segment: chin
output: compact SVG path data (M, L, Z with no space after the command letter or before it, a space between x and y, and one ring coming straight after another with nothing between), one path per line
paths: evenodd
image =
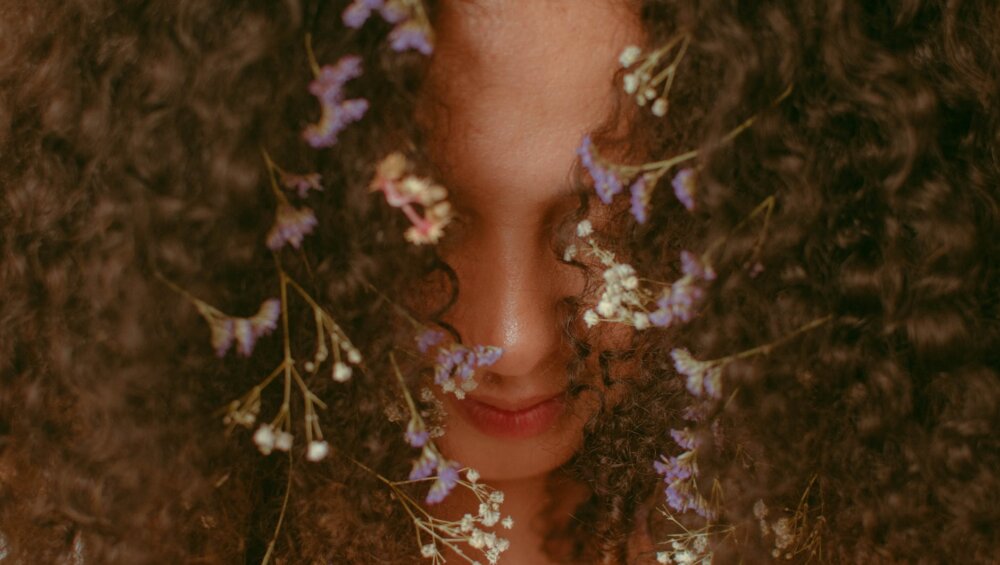
M549 400L559 405L553 406L543 403L539 406L517 411L496 410L473 399L460 401L449 395L444 403L448 414L445 420L445 435L436 441L444 455L464 466L476 469L486 481L505 481L525 479L546 475L563 465L579 450L583 440L583 430L586 418L580 409L580 402L566 403L562 398Z

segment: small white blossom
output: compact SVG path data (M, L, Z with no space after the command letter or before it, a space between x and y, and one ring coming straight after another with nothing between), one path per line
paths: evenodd
M629 45L620 53L619 62L623 68L627 68L637 62L642 52L640 47L633 45Z
M480 476L478 472L474 469L469 468L466 473L466 476L470 483L475 484L479 480Z
M634 74L631 73L624 76L623 80L623 84L624 90L627 94L634 94L638 90L639 84L639 78Z
M350 379L352 375L352 371L351 367L341 362L335 363L333 374L333 379L338 382L345 382Z
M639 312L633 315L633 323L634 327L638 330L643 330L649 328L649 317L644 313Z
M438 553L437 547L433 544L426 544L421 547L421 553L422 557L429 558L435 557Z
M275 447L275 436L273 430L269 424L262 424L254 434L253 439L254 442L263 455L269 455Z
M577 252L577 248L575 244L570 244L564 251L563 257L563 261L567 263L573 261L576 256Z
M584 314L584 320L588 328L593 327L599 323L600 319L597 313L592 310L587 310Z
M286 431L282 430L275 433L274 448L280 451L287 451L291 449L293 441L293 435Z
M593 226L589 220L584 220L578 223L576 231L577 235L582 238L589 237L593 232Z
M505 517L501 522L502 527L506 529L512 529L514 524L513 518L510 516Z
M667 99L660 97L655 100L651 108L652 113L657 117L661 117L665 116L667 112L668 106Z
M310 461L315 462L319 461L325 458L330 450L327 441L315 440L308 444L306 459Z
M356 365L362 361L361 353L356 349L352 348L347 351L347 357L349 362Z

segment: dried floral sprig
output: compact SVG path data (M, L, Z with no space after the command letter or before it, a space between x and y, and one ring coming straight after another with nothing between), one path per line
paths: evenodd
M822 532L826 524L821 501L818 509L811 509L808 502L808 496L817 479L814 475L807 486L791 516L783 516L769 522L768 518L771 512L763 500L758 500L753 507L754 516L758 519L761 538L773 537L772 558L790 560L803 556L809 560L816 559L823 563Z
M362 74L361 57L353 55L344 56L334 65L319 66L312 51L311 36L306 34L306 50L315 79L309 84L309 92L315 96L320 103L321 113L319 121L308 125L303 132L303 138L314 148L327 148L336 144L339 133L349 124L360 120L368 110L369 104L365 98L345 99L344 87L346 83Z
M269 249L276 251L288 244L297 249L301 246L305 236L312 232L314 228L318 225L318 221L312 209L307 207L297 208L292 204L279 186L277 175L281 170L266 151L261 150L268 170L270 188L277 202L275 223L268 232L266 239L266 244Z
M700 257L686 251L681 252L682 278L668 284L641 279L632 266L618 261L614 253L603 248L595 239L592 225L587 219L577 225L577 236L587 244L586 251L605 267L599 298L596 307L584 311L583 318L589 328L601 323L620 323L642 330L652 327L668 327L677 322L686 322L693 318L698 302L702 295L701 285L715 279L715 274L704 255ZM572 253L564 258L572 259L578 252L574 245Z
M444 229L452 219L452 209L447 199L447 189L427 179L408 173L411 165L403 154L395 152L387 156L377 165L375 177L370 186L372 192L382 192L390 206L401 209L413 225L403 234L407 240L416 245L437 243L443 235ZM422 209L422 214L417 211L417 205Z
M669 103L669 94L675 79L678 68L686 53L691 37L685 33L676 36L659 48L644 54L638 46L631 45L625 48L618 59L623 69L633 69L623 77L623 90L633 97L639 106L644 106L651 100L651 112L658 117L665 117ZM658 67L665 61L672 52L673 56L664 68L658 71Z
M659 545L668 545L669 549L656 552L656 563L667 565L711 565L713 557L711 546L713 538L722 541L734 535L736 531L735 527L709 524L697 529L692 529L680 521L673 513L666 509L661 509L661 513L681 531L668 536Z
M467 555L457 544L462 543L473 549L481 551L489 563L497 563L500 556L510 545L506 540L481 528L493 528L499 523L506 529L513 528L513 519L509 516L501 520L500 506L504 498L503 493L479 482L479 474L473 469L461 469L460 465L445 458L427 434L426 427L402 375L394 354L390 352L390 360L410 415L405 437L411 446L421 448L421 454L415 462L407 481L391 481L382 477L378 478L390 487L413 521L422 556L431 559L434 564L445 562L441 549L445 547L471 563L478 562ZM410 497L402 487L409 484L433 480L425 499L427 505L439 504L456 486L470 490L478 501L477 515L467 513L458 521L443 520L435 517ZM464 471L465 481L460 477Z
M363 26L376 10L386 22L395 25L388 37L391 48L398 53L412 49L429 56L433 53L434 34L422 1L418 0L354 0L345 10L341 16L346 27L357 29Z

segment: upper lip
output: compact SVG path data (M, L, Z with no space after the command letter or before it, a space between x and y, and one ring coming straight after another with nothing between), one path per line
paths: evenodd
M549 393L520 398L513 398L485 395L481 396L477 395L468 395L468 398L474 401L488 406L495 409L507 412L521 412L548 401L562 396L564 391L553 393Z

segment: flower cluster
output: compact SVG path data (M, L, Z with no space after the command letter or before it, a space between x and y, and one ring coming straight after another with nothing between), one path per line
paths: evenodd
M316 96L321 106L321 117L317 123L308 125L303 133L304 139L314 148L330 147L336 144L338 134L349 124L360 120L368 110L369 102L362 98L345 100L343 88L346 83L362 74L360 56L344 56L334 65L326 65L319 69L314 80L309 85L309 92Z
M670 457L661 456L661 460L653 463L658 474L662 475L666 484L665 493L668 506L675 511L682 513L692 510L705 518L711 519L713 515L708 502L699 492L696 480L698 475L697 456L698 444L693 435L686 429L681 431L672 430L671 435L674 439L685 451L679 455Z
M451 220L452 210L447 198L447 190L429 180L407 173L410 164L401 153L392 153L383 159L377 167L375 177L371 184L371 191L383 193L388 204L403 211L412 224L404 235L407 240L417 245L437 243L443 235L444 228ZM423 214L419 214L415 206L421 206Z
M194 303L198 311L209 324L211 332L211 344L217 356L223 357L235 342L237 352L243 356L249 356L252 352L258 338L269 334L276 329L281 310L279 299L268 299L261 304L256 314L247 318L229 316L201 300L194 299Z
M500 507L504 500L503 492L492 489L479 482L479 475L475 470L469 469L465 471L466 480L462 480L456 470L454 482L470 491L479 501L477 514L465 513L460 520L449 521L428 517L415 519L422 556L431 559L434 565L446 562L441 547L449 549L472 564L480 562L470 558L458 545L459 541L470 548L481 552L489 564L498 564L501 554L509 548L509 541L486 529L492 529L499 525L505 529L512 529L514 520L509 516L501 518Z
M581 164L593 180L595 192L600 200L607 205L611 204L615 196L623 192L625 186L629 185L630 203L630 212L639 224L643 224L648 221L652 192L664 175L678 165L697 156L698 151L690 151L665 160L634 166L611 163L602 157L597 150L590 135L586 135L577 149ZM695 179L692 168L684 168L677 173L672 182L677 198L689 211L694 209Z
M312 209L307 207L297 208L289 201L287 196L279 189L276 173L280 175L282 183L286 188L296 190L300 198L305 198L310 190L322 190L320 174L314 173L303 175L288 173L275 164L265 151L264 156L270 179L271 190L277 200L276 221L267 234L266 244L269 249L276 251L288 244L297 249L301 246L304 237L313 231L318 222Z
M496 363L502 355L503 351L500 347L478 345L471 348L453 342L437 348L434 371L434 381L447 393L452 393L459 399L464 398L465 393L475 389L477 384L474 378L477 369L487 367ZM428 329L417 335L416 339L420 352L425 353L444 340L444 334L436 330Z
M668 96L676 75L678 67L685 55L690 39L686 34L676 37L663 46L646 54L637 46L629 46L624 49L619 58L622 69L633 69L623 77L623 90L633 97L639 106L644 106L652 100L650 108L653 114L658 117L664 117L668 109ZM671 52L675 55L663 69L657 70Z
M395 26L389 35L388 40L393 51L401 52L413 49L425 55L431 55L433 51L433 33L421 2L414 0L354 0L345 10L342 15L343 22L348 27L356 29L362 27L376 10L385 21Z
M590 254L605 267L600 294L596 307L584 312L584 320L589 328L603 322L623 323L641 331L650 327L667 327L676 322L688 322L693 318L696 306L702 295L701 285L716 278L714 271L703 259L687 251L681 252L682 277L657 292L642 283L631 265L618 262L613 252L603 249L592 236L593 228L589 221L585 220L577 226L577 236L586 240ZM569 249L563 259L570 260L576 256L576 246Z
M724 364L716 361L701 362L693 358L688 350L683 348L678 348L671 351L676 371L685 377L687 390L696 398L704 398L717 399L721 398L721 390L722 386L721 375Z

